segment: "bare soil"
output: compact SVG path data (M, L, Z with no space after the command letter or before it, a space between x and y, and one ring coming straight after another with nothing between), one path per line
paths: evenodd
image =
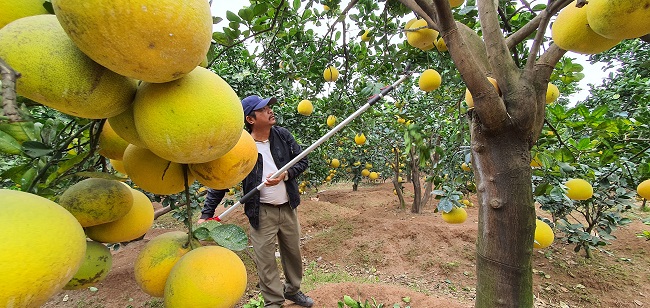
M400 208L391 183L361 185L357 191L352 191L352 183L322 187L322 191L305 195L299 211L303 235L302 247L305 270L304 291L316 301L315 307L335 308L346 294L358 300L383 303L388 307L398 304L402 307L473 307L476 289L475 247L478 209L474 207L467 208L468 218L464 224L453 225L445 223L438 213L434 213L435 199L426 205L423 214L411 214L410 207L412 196L411 185L406 183L407 209ZM595 251L593 259L586 259L583 253L574 253L572 245L563 244L560 233L551 247L535 251L533 260L535 307L650 307L650 256L647 252L650 247L650 242L635 236L650 227L641 223L649 214L636 209L626 214L634 222L615 231L617 239L603 249ZM43 307L162 307L162 299L149 296L138 288L133 275L133 263L139 251L152 238L167 231L184 229L169 214L159 218L143 240L130 243L113 252L113 267L107 278L96 286L96 290L87 289L59 292ZM238 307L259 294L255 269L250 257L250 250L237 253L245 262L249 273L248 288ZM225 222L241 225L247 231L249 227L240 209ZM285 307L299 307L288 300ZM470 199L476 203L475 195Z

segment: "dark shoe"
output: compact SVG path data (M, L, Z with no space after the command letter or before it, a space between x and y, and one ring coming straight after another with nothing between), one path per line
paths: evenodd
M284 295L285 299L290 300L296 304L300 306L307 307L312 307L314 303L314 302L311 298L306 295L301 291L298 291L298 292L292 295L285 293Z

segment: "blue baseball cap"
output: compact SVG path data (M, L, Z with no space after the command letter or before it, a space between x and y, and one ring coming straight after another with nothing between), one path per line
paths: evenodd
M255 110L258 110L270 104L277 102L276 97L262 98L256 95L252 95L247 97L242 100L242 105L245 117L251 113Z

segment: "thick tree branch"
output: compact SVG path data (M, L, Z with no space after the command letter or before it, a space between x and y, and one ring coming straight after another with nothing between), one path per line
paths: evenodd
M420 5L416 0L400 0L400 2L410 9L415 13L426 21L429 26L436 30L440 31L439 27L438 26L434 20L436 14L432 15L428 14L432 12L427 13Z
M495 78L498 82L500 87L504 93L508 93L518 81L519 77L519 71L506 44L498 19L495 5L493 1L484 0L478 1L479 15L480 21L489 61L493 70L495 71Z
M20 77L20 73L13 70L4 60L0 58L0 72L2 83L2 101L3 111L4 115L8 117L10 122L14 122L21 121L16 102L16 86L15 81Z
M547 83L553 70L555 69L555 66L565 54L567 51L560 48L556 45L552 44L546 52L540 57L535 65L535 69L530 71L524 72L530 79Z

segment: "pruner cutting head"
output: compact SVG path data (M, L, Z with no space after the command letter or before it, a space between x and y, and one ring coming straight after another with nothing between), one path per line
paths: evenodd
M409 74L411 73L410 68L411 70L411 62L406 62L405 68L404 69L403 74Z

